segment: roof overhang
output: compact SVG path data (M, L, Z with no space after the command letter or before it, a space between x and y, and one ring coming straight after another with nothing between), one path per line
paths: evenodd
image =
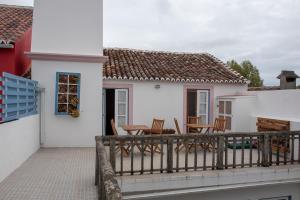
M70 54L53 53L35 52L25 52L25 56L26 55L33 60L45 60L50 61L48 60L59 61L80 62L97 63L105 63L108 59L108 57L107 56L97 55L88 55Z
M14 48L14 42L13 42L10 40L6 40L0 39L0 48L11 48L9 49Z
M3 49L10 49L14 48L14 45L12 44L0 44L0 48Z

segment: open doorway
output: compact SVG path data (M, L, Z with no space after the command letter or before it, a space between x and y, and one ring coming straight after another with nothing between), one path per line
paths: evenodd
M117 129L121 128L122 125L127 124L128 124L128 89L110 89L112 88L106 89L104 87L103 92L103 98L102 119L103 135L113 135L113 133L111 125L111 119L114 119L115 123Z
M210 123L209 122L209 90L202 90L192 89L188 89L187 92L187 114L186 119L188 119L188 116L197 116L201 117L201 123L206 124Z

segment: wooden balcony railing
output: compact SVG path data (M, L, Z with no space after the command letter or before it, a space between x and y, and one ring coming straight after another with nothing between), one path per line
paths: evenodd
M95 177L95 183L98 187L98 199L101 200L121 200L122 198L121 191L119 187L118 183L115 177L115 173L107 157L107 154L104 146L100 137L96 136L96 156Z
M258 167L268 167L272 165L283 165L300 163L300 148L299 139L300 131L287 131L283 132L265 132L243 133L222 133L200 134L164 135L153 135L133 136L129 135L121 136L112 136L96 137L97 145L97 159L105 166L111 166L111 175L114 171L118 175L130 175L160 173L170 173L184 171L211 170L219 170L231 168ZM109 153L109 158L110 164L104 155L105 147ZM103 174L105 168L101 170L97 170ZM119 152L118 149L124 149Z

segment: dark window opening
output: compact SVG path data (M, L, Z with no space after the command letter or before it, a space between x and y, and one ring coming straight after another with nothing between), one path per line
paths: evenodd
M286 81L289 82L295 82L295 78L286 78Z

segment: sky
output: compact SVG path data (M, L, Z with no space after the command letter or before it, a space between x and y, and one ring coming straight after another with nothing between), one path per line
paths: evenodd
M300 0L213 0L104 0L104 47L117 47L154 50L161 50L181 52L209 52L225 62L232 59L239 61L249 60L259 69L265 85L279 85L279 80L275 78L283 69L288 70L295 70L300 76ZM20 5L33 5L32 0L0 0L1 3Z

